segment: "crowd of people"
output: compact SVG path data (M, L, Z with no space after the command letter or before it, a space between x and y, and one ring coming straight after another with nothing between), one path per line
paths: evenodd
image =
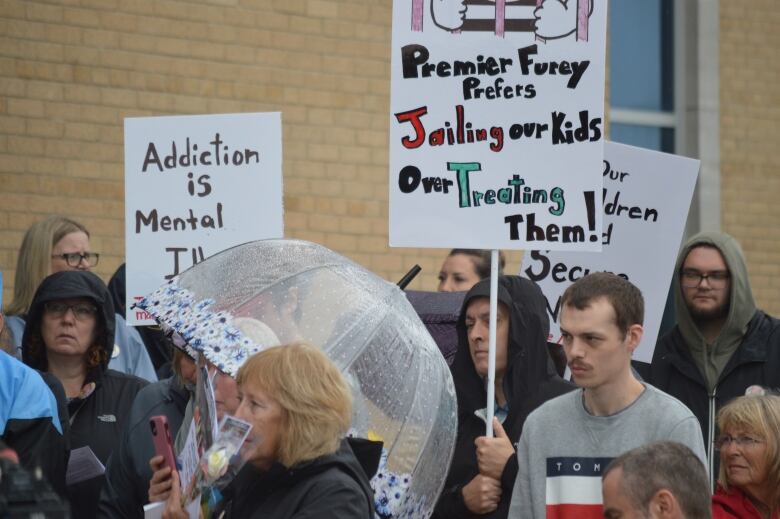
M755 307L744 257L737 241L723 233L700 233L682 245L673 283L678 324L659 338L651 364L636 363L631 356L643 338L644 300L640 290L625 278L607 273L591 273L568 287L561 298L561 344L551 344L547 302L538 284L520 276L506 275L503 254L498 279L494 385L488 388L490 297L490 252L454 248L440 267L438 290L463 293L452 372L458 407L458 430L452 461L433 513L436 519L511 518L780 518L780 322ZM13 299L0 317L3 351L0 355L0 460L20 465L48 484L76 518L142 518L147 503L164 503L163 518L189 517L182 507L180 473L157 452L149 425L151 417L165 416L176 455L180 455L193 420L198 370L209 370L218 417L235 416L253 425L241 453L246 462L211 509L212 518L373 518L375 501L369 481L377 471L381 449L377 442L346 437L352 415L352 394L348 380L317 346L298 342L280 344L273 332L258 330L268 347L233 370L216 361L199 368L192 347L173 330L128 327L124 321L124 267L107 284L90 271L100 258L90 247L88 229L71 219L54 216L30 226L19 252ZM206 358L215 360L219 348L200 343L201 350L212 348ZM494 417L488 416L488 394L494 394ZM106 470L88 472L91 458ZM489 420L494 435L485 436Z

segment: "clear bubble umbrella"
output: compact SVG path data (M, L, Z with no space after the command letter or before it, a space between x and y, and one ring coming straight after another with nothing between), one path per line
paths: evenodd
M233 375L248 356L268 346L303 340L319 346L341 368L352 388L354 399L352 435L384 441L385 450L379 471L372 480L378 517L429 518L448 471L456 435L456 400L450 372L441 353L400 288L323 246L298 240L261 240L234 247L207 259L174 278L138 304L166 326L174 329L222 370Z

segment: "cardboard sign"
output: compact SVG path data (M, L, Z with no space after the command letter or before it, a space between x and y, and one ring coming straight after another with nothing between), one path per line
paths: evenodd
M391 71L390 186L390 246L579 250L600 250L601 221L600 170L603 157L603 126L605 67L606 0L526 0L485 2L473 0L398 0L394 1Z
M560 297L568 286L590 272L608 271L626 278L640 289L645 300L644 335L634 355L635 360L649 362L652 357L682 236L701 161L615 143L607 142L605 146L605 157L602 170L604 215L603 251L598 253L533 251L525 253L520 274L538 283L546 296L551 325L551 340L560 341L559 321L561 309Z
M165 281L206 258L227 248L252 240L283 237L281 117L279 113L232 114L125 119L125 198L127 323L133 325L155 323L146 313L132 308L134 302L158 288Z

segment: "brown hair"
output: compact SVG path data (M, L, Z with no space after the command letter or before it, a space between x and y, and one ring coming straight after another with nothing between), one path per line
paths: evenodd
M491 261L491 251L484 249L452 249L448 255L450 257L456 255L463 255L468 256L471 260L475 271L481 280L490 277ZM503 274L506 262L506 259L503 251L499 251L499 264L498 275Z
M280 444L276 457L279 462L288 467L338 451L340 441L346 433L351 422L352 397L348 384L335 364L319 349L305 343L293 343L288 345L268 348L249 358L239 370L236 379L239 386L250 386L266 392L279 403L284 415Z
M642 325L644 316L644 301L640 290L626 279L611 273L603 272L597 272L589 274L578 280L567 288L562 295L561 302L562 306L567 306L582 310L590 306L593 301L602 298L606 299L612 307L615 315L615 323L625 337L632 325L637 324Z
M2 327L0 330L0 350L4 351L9 354L13 356L15 355L15 349L9 328L6 324L6 320L4 315L0 311L0 322L2 322Z
M780 432L780 396L772 395L753 395L735 398L723 407L719 412L717 418L718 430L723 431L730 428L744 429L760 437L767 445L766 459L767 467L767 487L774 490L769 497L769 502L765 504L769 507L771 512L777 512L780 508L780 442L777 437ZM721 462L718 481L724 489L728 490L729 484L723 463Z

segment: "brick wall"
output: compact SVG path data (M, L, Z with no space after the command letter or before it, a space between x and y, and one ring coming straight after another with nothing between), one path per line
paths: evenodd
M780 194L780 87L780 61L777 56L780 45L780 32L776 29L780 19L777 2L772 0L756 0L748 3L720 2L720 100L721 118L720 131L722 224L724 231L731 233L740 241L747 256L753 290L760 307L775 315L780 315Z
M93 248L104 255L97 272L107 279L123 258L123 118L129 116L282 110L284 127L285 222L287 236L317 241L344 254L390 280L397 280L415 262L425 269L411 288L432 289L444 251L435 249L390 249L387 245L387 138L389 91L390 0L208 0L181 2L166 0L63 0L59 2L4 0L0 3L0 265L5 277L4 300L9 301L18 247L28 225L52 212L69 215L85 223L93 233ZM780 231L775 224L780 218L774 195L780 188L776 148L780 132L779 61L775 59L780 33L772 28L778 16L772 0L761 0L745 11L732 3L721 3L721 152L723 227L744 243L759 304L780 315ZM520 254L509 254L509 271L516 271Z
M390 249L387 245L387 135L389 100L389 55L391 2L384 0L204 0L198 1L142 0L0 1L0 264L5 280L4 301L10 302L17 251L27 226L51 213L66 214L84 223L91 231L93 249L103 254L97 271L106 280L120 264L124 255L123 160L123 118L131 116L262 111L282 111L284 130L285 223L287 236L319 242L344 254L390 280L397 280L416 262L425 269L411 287L432 289L445 250ZM511 254L510 266L516 269L520 254Z

